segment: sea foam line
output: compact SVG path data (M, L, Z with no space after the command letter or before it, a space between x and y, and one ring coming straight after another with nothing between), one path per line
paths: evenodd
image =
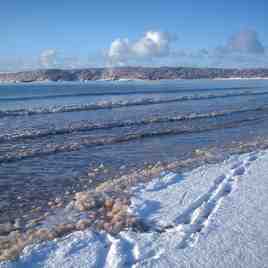
M15 150L5 154L0 157L0 164L3 163L13 162L25 159L50 155L58 153L76 151L86 147L99 146L123 143L138 140L157 137L173 135L177 135L199 133L223 129L233 128L238 126L244 123L250 123L255 122L259 120L259 118L248 118L243 120L228 122L230 123L220 124L204 128L200 128L190 129L181 128L163 129L154 131L133 133L129 133L125 135L114 137L99 138L95 139L89 138L84 138L77 142L70 143L64 144L48 144L44 147L35 149L36 148L26 148Z
M240 114L244 113L251 112L265 111L266 109L262 107L258 107L251 109L233 110L216 112L204 113L192 113L184 115L173 116L167 117L157 117L147 118L142 120L134 121L129 120L127 121L106 123L100 124L88 122L84 122L79 124L72 125L62 128L55 128L46 130L42 130L26 129L15 132L8 134L0 135L0 142L12 141L28 139L34 139L52 136L83 132L87 132L95 130L109 130L109 129L126 127L135 126L140 126L158 123L178 122L181 121L194 120L210 118L222 117L231 115L236 114Z
M103 101L96 103L82 104L78 104L59 106L55 106L43 108L22 109L10 110L0 110L0 117L21 116L28 116L42 114L63 113L72 112L89 111L93 111L107 109L113 109L126 107L137 106L141 106L162 104L180 102L197 100L198 101L216 99L236 97L245 96L259 96L268 95L267 91L263 92L257 92L253 93L247 92L232 94L233 93L228 94L224 94L218 95L211 94L204 96L184 96L176 98L168 99L155 99L149 98L133 101L120 101L116 102L108 101Z

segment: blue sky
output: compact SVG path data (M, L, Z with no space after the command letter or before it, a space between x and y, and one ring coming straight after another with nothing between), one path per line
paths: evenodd
M75 0L48 0L44 1L32 0L2 0L0 12L0 61L0 70L4 71L34 68L50 68L54 67L71 68L91 66L122 65L180 65L226 67L268 67L267 49L268 45L268 22L267 18L268 4L266 0L232 0L218 1L206 0L202 1L184 0L165 1L159 0L133 1L119 0L115 1ZM259 50L254 51L254 47L263 47Z

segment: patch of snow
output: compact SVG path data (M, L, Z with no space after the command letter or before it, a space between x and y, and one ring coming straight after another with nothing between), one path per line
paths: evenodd
M267 227L268 217L268 151L232 157L231 159L220 164L207 165L186 173L180 174L167 172L147 184L141 184L133 188L133 196L130 211L144 221L148 228L146 232L125 231L114 237L104 233L93 233L92 231L76 232L64 238L25 248L23 254L15 261L0 264L0 268L59 267L197 267L268 267L268 231Z

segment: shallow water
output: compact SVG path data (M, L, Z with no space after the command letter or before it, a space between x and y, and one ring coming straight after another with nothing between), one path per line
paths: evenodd
M165 162L189 158L195 149L204 149L216 146L223 149L234 142L249 142L259 137L268 138L268 80L227 80L218 81L196 80L192 81L126 82L113 82L65 83L0 85L0 222L23 215L33 207L44 206L50 200L66 193L92 187L101 182L133 168L142 168L145 164L160 161ZM89 178L87 174L93 172L97 175Z

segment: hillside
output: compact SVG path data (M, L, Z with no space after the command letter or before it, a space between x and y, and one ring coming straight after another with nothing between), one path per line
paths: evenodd
M116 68L99 68L77 69L70 70L54 69L40 70L28 71L13 73L0 73L0 82L26 82L49 81L85 81L105 79L109 80L128 79L158 80L167 79L211 79L244 78L268 78L268 69L232 69L210 68L199 68L177 67L162 67L158 68L140 67L120 67Z

